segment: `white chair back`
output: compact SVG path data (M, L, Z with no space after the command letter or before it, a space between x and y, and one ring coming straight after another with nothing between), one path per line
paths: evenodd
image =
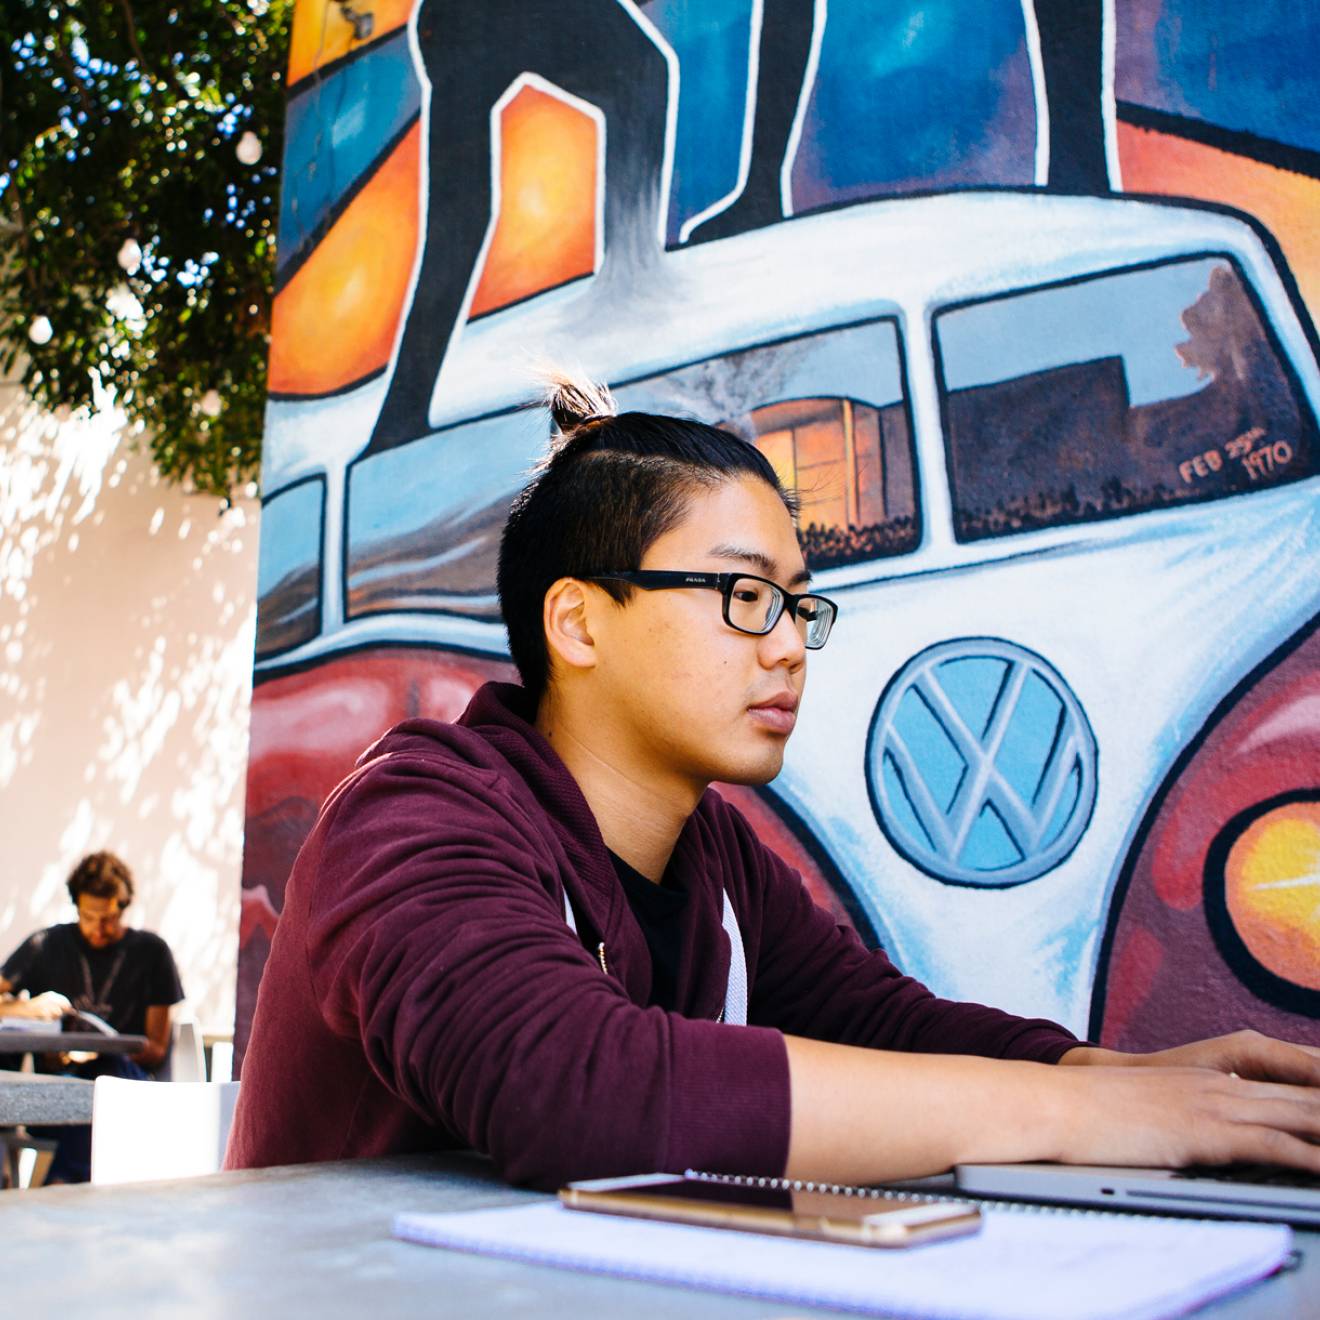
M165 1083L101 1076L95 1080L93 1099L91 1182L98 1185L190 1177L220 1170L240 1083L173 1082Z
M201 1031L195 1020L190 1017L173 1022L171 1051L168 1067L168 1080L175 1083L206 1082L204 1046Z
M233 1045L231 1041L215 1041L211 1047L210 1081L215 1082L226 1082L233 1079Z
M174 1082L203 1082L207 1080L203 1037L194 1013L186 1000L174 1007L171 1024L171 1048L165 1063L157 1072L158 1080Z

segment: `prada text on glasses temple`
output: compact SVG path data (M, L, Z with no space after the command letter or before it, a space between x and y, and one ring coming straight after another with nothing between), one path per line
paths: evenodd
M837 604L825 597L809 593L792 594L768 579L744 573L711 573L670 570L635 570L592 575L588 581L620 581L648 590L707 588L722 592L724 621L733 629L752 635L766 635L772 630L785 610L795 622L807 649L821 649L827 640L837 614Z

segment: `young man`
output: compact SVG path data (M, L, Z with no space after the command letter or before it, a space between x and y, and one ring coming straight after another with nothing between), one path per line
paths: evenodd
M1153 1164L1274 1159L1320 1171L1320 1053L1246 1033L1139 1058L1087 1047L1057 1025L936 998L815 908L796 875L760 844L743 818L708 788L714 780L760 785L778 773L804 690L809 650L826 642L835 606L809 593L788 497L763 456L733 435L702 424L639 414L611 416L606 398L565 386L551 404L562 442L511 512L501 548L499 588L511 649L525 685L483 687L456 725L412 719L384 736L329 799L295 866L261 988L227 1163L239 1167L458 1145L490 1153L507 1178L549 1187L567 1178L689 1168L862 1182L926 1174L963 1160L1046 1159Z
M19 992L37 996L29 1002L57 1008L49 1017L71 1010L93 1012L122 1034L145 1035L149 1043L131 1061L144 1072L155 1072L166 1059L170 1043L172 1007L184 997L172 953L160 935L126 926L122 917L135 895L129 867L112 852L96 852L83 858L68 877L67 888L77 914L76 922L61 924L34 933L0 966L0 994Z
M84 857L69 876L67 887L77 913L77 922L56 925L32 934L0 967L0 994L17 992L37 995L28 1002L52 1009L51 1017L68 1011L93 1013L123 1034L147 1036L147 1045L135 1056L61 1056L58 1069L89 1079L106 1072L143 1079L155 1072L166 1060L170 1044L172 1007L184 997L171 949L159 935L125 926L122 915L134 897L132 874L126 864L112 852L97 852ZM50 1175L50 1181L86 1181L90 1175L90 1127L31 1129L34 1134L58 1137L60 1144Z

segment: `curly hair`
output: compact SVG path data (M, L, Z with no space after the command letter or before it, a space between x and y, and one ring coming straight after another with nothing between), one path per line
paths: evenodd
M119 898L121 911L131 903L134 895L134 887L131 873L127 865L112 852L100 851L84 857L71 872L66 885L75 906L80 896L87 895L98 898Z

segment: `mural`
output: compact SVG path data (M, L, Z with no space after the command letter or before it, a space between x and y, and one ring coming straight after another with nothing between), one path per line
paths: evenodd
M295 20L268 424L238 1018L241 1044L293 858L327 792L375 737L406 715L456 716L479 682L512 674L494 593L496 541L510 500L545 443L544 421L521 409L537 359L576 362L613 385L623 406L692 413L737 429L803 494L802 543L820 588L844 604L833 645L814 659L808 702L781 776L764 790L727 790L829 909L942 993L1052 1016L1107 1046L1145 1049L1243 1024L1320 1044L1320 377L1313 317L1320 300L1320 21L1274 0L1243 6L1182 0L528 0L374 0L371 32L360 37L332 0L301 0Z

